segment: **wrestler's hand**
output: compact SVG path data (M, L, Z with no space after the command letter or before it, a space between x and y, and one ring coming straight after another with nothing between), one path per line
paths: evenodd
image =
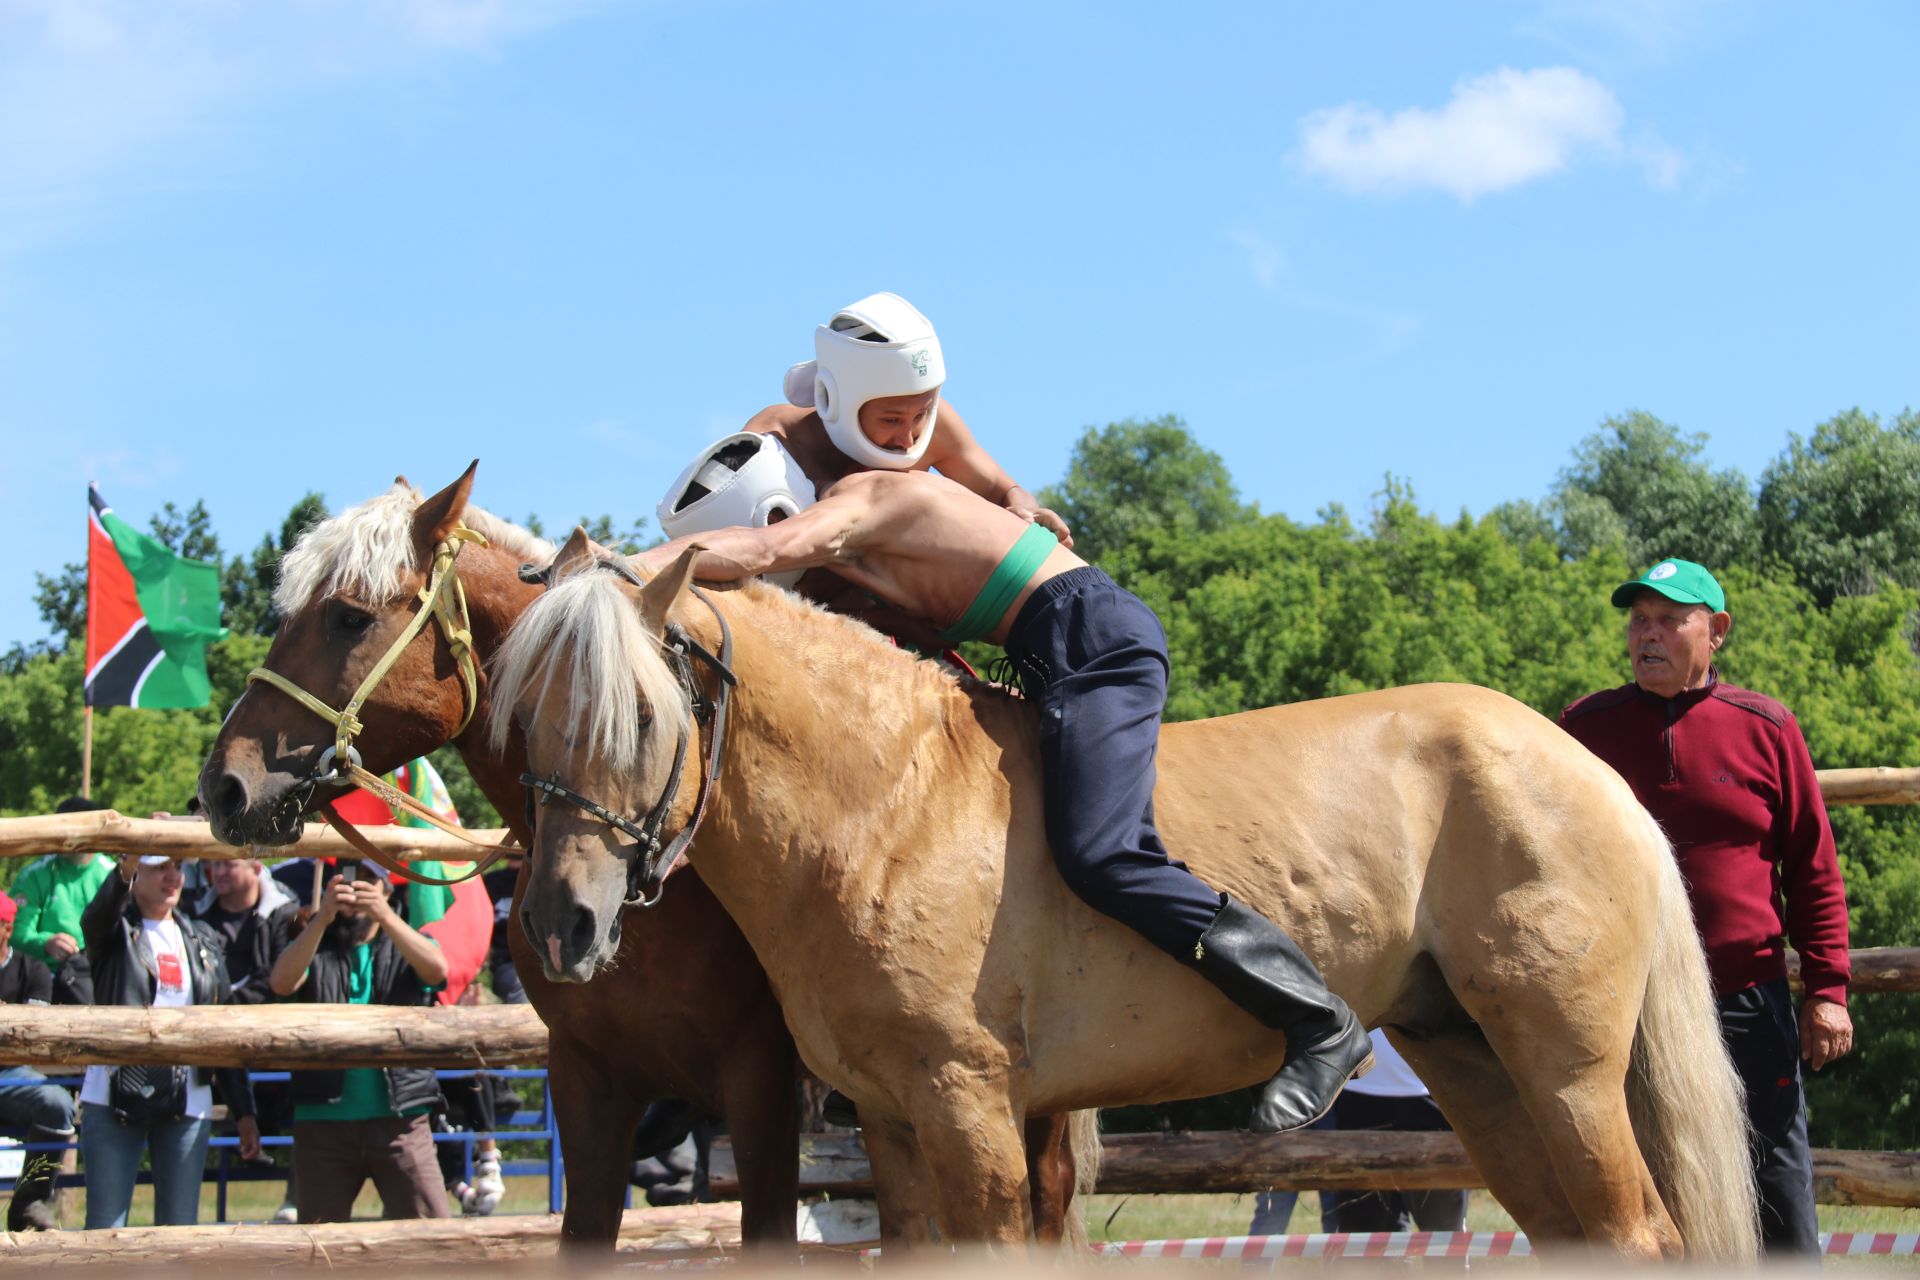
M1054 511L1044 508L1036 508L1028 518L1054 534L1061 545L1069 549L1073 547L1073 539L1070 529L1064 520Z
M1800 1021L1802 1055L1816 1071L1849 1052L1853 1042L1853 1027L1847 1006L1825 998L1811 997L1803 1003Z
M1020 486L1016 485L1006 493L1005 502L1006 510L1032 523L1037 523L1052 533L1063 546L1071 548L1073 544L1070 528L1056 512L1040 506L1030 493Z

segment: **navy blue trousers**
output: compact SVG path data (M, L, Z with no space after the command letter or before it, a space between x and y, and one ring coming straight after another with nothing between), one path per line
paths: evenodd
M1069 887L1093 908L1133 928L1162 950L1185 960L1221 908L1221 895L1168 856L1154 825L1152 799L1160 719L1166 701L1168 666L1164 633L1152 610L1097 569L1083 566L1041 584L1018 613L1004 645L1029 697L1039 703L1046 832L1057 864Z
M1819 1253L1812 1164L1800 1066L1800 1039L1793 999L1787 980L1783 978L1725 996L1717 1002L1724 1042L1744 1086L1752 1131L1753 1157L1761 1203L1762 1242L1766 1253L1773 1255Z

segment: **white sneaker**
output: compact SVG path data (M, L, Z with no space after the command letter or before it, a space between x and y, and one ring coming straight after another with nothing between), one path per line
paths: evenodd
M290 1224L297 1223L299 1219L296 1205L290 1201L286 1201L272 1214L271 1221L275 1223Z
M491 1215L504 1196L505 1188L499 1157L495 1154L483 1155L476 1160L474 1181L471 1188L472 1200L468 1202L463 1196L463 1206L466 1211L478 1216Z

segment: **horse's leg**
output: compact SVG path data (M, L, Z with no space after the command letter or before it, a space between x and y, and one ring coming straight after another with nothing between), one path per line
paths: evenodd
M1034 1238L1042 1243L1055 1245L1067 1237L1067 1222L1075 1187L1076 1173L1069 1137L1072 1112L1058 1115L1028 1118L1024 1127Z
M1555 1240L1583 1240L1582 1224L1556 1178L1547 1175L1552 1166L1550 1156L1512 1081L1482 1037L1472 1030L1445 1033L1416 1041L1388 1027L1386 1035L1428 1087L1491 1192L1531 1240L1550 1247Z
M799 1173L798 1130L795 1090L797 1054L783 1024L776 1022L770 1035L738 1044L726 1062L721 1092L741 1186L743 1243L766 1248L784 1247L789 1254L795 1244Z
M1024 1253L1033 1232L1022 1121L1006 1096L978 1083L936 1078L929 1084L914 1118L914 1130L934 1181L943 1235L952 1242L1001 1246Z
M937 1207L933 1180L910 1125L892 1120L870 1121L863 1115L860 1136L868 1157L874 1181L883 1253L889 1249L896 1253L941 1241L936 1223Z
M1542 897L1502 908L1511 923L1501 941L1456 932L1439 964L1452 990L1510 1076L1589 1243L1628 1256L1653 1260L1683 1253L1682 1237L1660 1198L1633 1131L1626 1100L1625 1080L1641 1000L1635 976L1644 979L1650 942L1628 928L1608 929L1594 924L1593 904Z
M550 1037L548 1073L554 1108L554 1119L564 1155L566 1196L562 1226L562 1248L611 1252L617 1241L627 1188L633 1133L646 1100L607 1073L602 1057L554 1032Z

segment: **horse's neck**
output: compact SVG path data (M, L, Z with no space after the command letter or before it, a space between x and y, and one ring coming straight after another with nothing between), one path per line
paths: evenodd
M739 683L714 815L720 839L701 838L694 861L731 909L752 902L778 914L790 908L792 887L822 876L858 880L882 874L889 854L883 835L902 816L973 802L985 788L981 762L1002 756L987 743L986 720L959 690L932 679L910 657L875 645L872 655L850 655L849 647L869 643L834 619L792 615L778 602L732 610ZM787 826L804 813L804 830ZM731 892L721 890L720 878L732 880Z
M515 558L489 548L470 551L461 557L461 579L466 592L475 657L484 673L485 665L499 649L511 627L541 593L542 587L520 581ZM507 825L527 839L531 834L520 831L524 823L524 793L519 778L526 768L523 740L517 731L511 735L505 748L497 753L488 743L488 725L492 709L490 682L482 675L478 707L464 732L453 741L474 780Z

